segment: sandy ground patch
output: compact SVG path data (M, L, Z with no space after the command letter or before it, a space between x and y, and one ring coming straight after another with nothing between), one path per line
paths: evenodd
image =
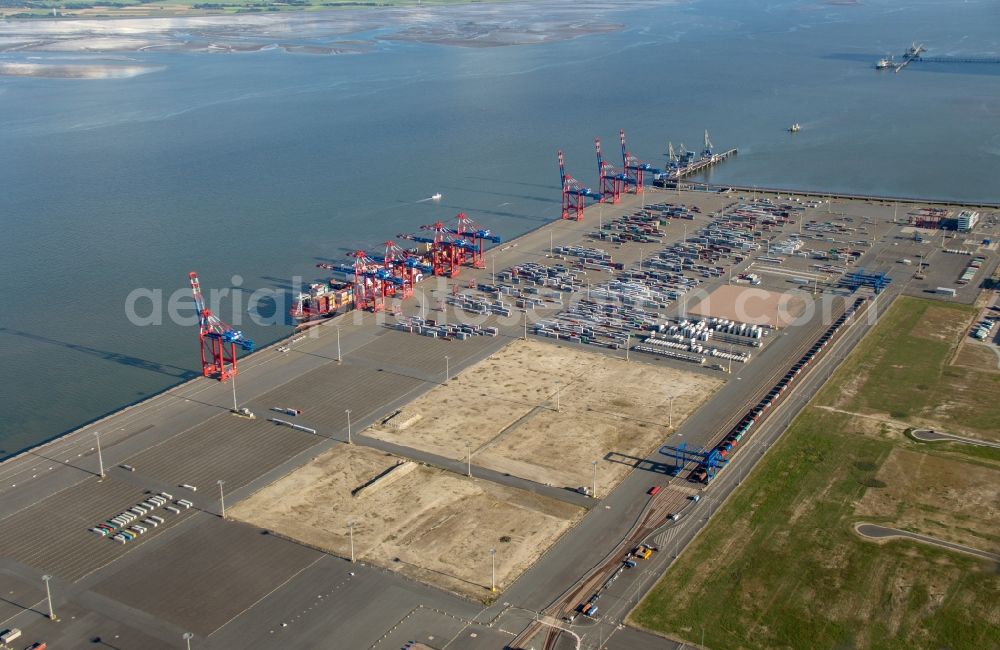
M719 287L698 303L688 307L688 313L694 315L723 318L756 325L766 325L778 328L787 326L803 313L805 303L802 297L789 293L780 293L759 288L734 285L724 285Z
M593 485L593 460L598 460L598 488L601 493L619 482L631 466L602 460L611 452L642 458L669 432L670 400L673 396L673 427L677 426L723 383L716 378L659 365L624 360L576 348L531 340L516 342L403 408L395 419L406 421L419 414L420 418L401 430L388 426L376 426L365 433L386 441L463 460L471 447L473 464L547 484L572 488Z
M892 526L913 531L992 552L1000 552L1000 471L981 465L895 448L874 477L886 487L870 487L854 509L859 516L878 518Z
M232 517L344 557L350 557L349 522L354 522L355 557L479 600L488 597L491 577L490 548L496 548L497 583L502 587L509 584L535 561L555 540L581 517L584 510L551 498L481 480L470 479L425 466L416 466L354 496L351 492L398 464L406 460L365 447L339 445L227 511Z

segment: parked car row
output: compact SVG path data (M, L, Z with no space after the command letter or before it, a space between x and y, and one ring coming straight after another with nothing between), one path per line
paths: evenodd
M997 320L991 318L987 318L977 323L970 332L971 336L979 340L984 341L988 339L992 333Z

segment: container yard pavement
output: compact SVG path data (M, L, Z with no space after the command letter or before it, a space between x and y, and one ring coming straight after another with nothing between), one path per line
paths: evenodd
M548 485L570 488L592 485L594 477L593 461L599 461L596 475L598 494L604 494L630 470L630 466L606 461L611 456L645 457L668 432L669 399L673 398L672 427L676 427L723 383L711 376L644 362L633 362L584 349L531 340L515 342L404 407L391 421L366 433L377 438L456 459L465 459L469 449L474 464Z
M356 445L336 447L230 510L233 517L341 556L350 557L349 521L354 523L353 538L356 557L475 599L485 599L491 595L491 548L496 548L496 580L500 588L509 584L581 516L584 509L545 496L404 461L397 457ZM387 471L391 472L372 484L367 484Z
M274 587L290 579L319 560L323 554L299 545L290 545L249 526L232 525L214 517L204 517L201 525L187 528L166 544L158 544L142 558L128 558L116 566L116 570L94 586L94 592L193 632L202 637L208 636L272 591ZM225 584L225 589L191 589L196 584ZM137 589L135 585L156 585L156 589ZM243 567L254 567L247 572Z
M122 556L124 548L87 530L102 523L144 500L148 495L133 485L110 478L103 481L89 481L76 488L56 493L32 507L11 515L0 530L0 555L28 565L40 566L62 580L75 581ZM180 515L164 513L165 522L133 542L129 550L133 550L145 544L188 516L190 512L182 510ZM38 539L44 539L46 543L38 543Z
M988 551L996 548L997 488L1000 459L995 451L966 445L936 446L907 438L899 427L852 414L809 406L632 615L636 624L688 641L700 641L702 627L708 647L894 647L898 646L970 648L991 647L1000 635L996 604L1000 589L995 563L903 539L877 545L855 534L855 523L864 521L925 533ZM938 304L900 298L817 397L818 403L839 397L838 386L850 385L852 400L877 399L869 392L887 389L882 381L855 381L873 342L885 346L886 355L911 344L899 330L924 332L917 317ZM932 394L943 389L932 374L922 376ZM949 339L940 342L946 351L965 328L953 328ZM912 356L894 356L905 372Z
M555 388L540 387L525 400L536 405L504 434L473 453L473 480L465 478L462 444L441 455L359 434L356 446L416 459L432 485L445 475L464 493L475 487L470 503L487 503L513 498L548 528L565 525L545 514L549 498L556 512L597 504L572 531L564 535L489 608L408 578L406 573L347 561L243 523L221 520L217 480L225 480L227 510L332 449L333 459L346 450L348 408L355 434L401 409L423 393L442 384L445 398L474 402L483 396L461 392L467 368L499 351L522 332L520 322L501 327L501 336L450 342L384 329L371 314L353 314L318 325L311 331L240 361L238 400L258 414L257 421L233 417L231 386L199 378L0 465L0 505L6 533L0 534L0 591L9 595L3 626L16 626L53 647L75 647L98 637L110 647L151 649L179 647L182 632L195 630L198 648L317 647L335 640L343 648L389 648L419 639L432 647L499 648L618 542L646 502L649 485L665 481L663 458L619 455L609 457L639 468L599 500L487 468L486 462L501 451L511 473L535 471L539 481L558 467L513 462L518 453L516 433L535 422L556 428L560 417L590 398L612 413L614 395L585 395L576 380L559 389L559 412L552 410ZM703 212L691 220L673 219L661 228L668 242L704 226L713 218L707 214L737 200L731 195L647 190L647 197L625 196L620 205L588 208L586 222L557 222L487 252L487 269L463 269L459 284L488 281L492 271L525 262L559 263L547 253L551 245L590 244L607 247L626 267L662 249L663 243L621 244L587 241L600 217L607 222L658 199L698 205ZM799 347L820 329L817 321L776 333L748 364L735 364L728 381L678 428L671 441L707 445L796 358ZM85 529L151 491L182 491L196 506L122 547ZM916 257L922 246L904 238L892 243L884 237L862 257L861 264L890 273L899 283L914 272L891 259L890 253ZM710 378L724 376L686 362L635 353L629 370L659 365L680 377ZM426 538L416 532L397 540L399 555L423 555L411 565L438 569L450 560L426 551ZM950 285L961 263L939 263L940 254L924 256L933 263L924 282L929 287ZM835 211L879 215L882 228L894 207L862 202L834 202ZM266 417L275 406L304 409L295 420L316 434L267 422ZM489 580L488 545L469 553L475 576L461 578L483 587ZM45 603L37 597L42 572L51 572L58 623L44 619ZM652 430L663 436L669 407L654 397L648 405ZM351 500L390 497L414 475L410 473ZM588 648L617 628L620 615L587 630ZM447 297L454 282L432 278L417 289ZM108 478L98 482L94 432L100 432ZM612 429L580 441L620 449ZM459 521L443 499L431 513L447 526ZM502 532L484 527L500 554L516 541L501 542ZM810 259L787 259L794 273L810 268ZM958 290L958 300L972 301L977 289L969 285ZM331 514L326 521L334 537L346 533ZM599 411L593 427L622 418ZM592 355L594 347L562 342L558 345ZM800 218L823 220L823 209L809 208ZM574 468L570 485L589 485L585 463L582 481ZM244 591L230 604L215 602L233 589ZM724 472L712 484L724 488L737 478ZM601 483L615 474L606 461L598 469ZM765 287L778 290L787 286L769 275ZM698 280L709 291L726 279ZM188 608L185 598L210 611L201 614ZM415 299L402 307L407 314L418 311ZM624 356L621 349L600 351L605 357ZM558 443L568 450L578 443L571 437ZM197 493L177 486L175 482L196 484ZM622 604L641 592L638 582Z

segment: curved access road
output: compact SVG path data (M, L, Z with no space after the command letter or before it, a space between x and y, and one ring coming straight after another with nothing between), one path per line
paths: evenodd
M940 547L973 555L996 562L1000 562L1000 555L974 548L903 530L866 523L860 523L855 526L855 531L863 537L874 539L905 538L927 544L935 545Z
M916 429L911 432L913 437L918 440L924 442L949 441L988 447L1000 448L1000 443L993 442L964 437L937 431L928 429Z

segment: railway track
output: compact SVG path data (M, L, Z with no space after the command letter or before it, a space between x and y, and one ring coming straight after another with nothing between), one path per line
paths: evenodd
M597 593L619 569L632 548L640 543L665 523L670 513L678 511L676 497L680 493L682 500L688 498L686 494L669 487L651 498L631 529L603 560L547 607L544 613L557 618L572 612L578 604L587 601L588 594ZM791 351L768 373L748 399L726 419L711 440L712 448L724 440L730 433L788 372L791 366L804 356L830 328L832 323L826 323ZM546 627L545 639L541 647L546 650L555 650L563 631L559 627ZM533 638L544 626L540 623L533 623L513 641L510 647L517 648L520 642ZM834 322L846 313L849 303L848 299L841 299L833 316ZM872 301L865 301L857 307L852 317L857 318L865 313ZM740 445L740 451L745 447L745 443ZM692 471L685 465L686 472ZM760 420L768 419L766 414Z
M588 576L567 592L562 598L547 609L546 613L556 617L565 616L574 610L577 603L585 602L590 594L598 593L622 564L630 552L636 540L642 540L658 528L672 511L677 511L675 500L670 498L672 491L665 490L650 499L649 504L631 531L615 548L600 565L590 572ZM558 628L549 627L542 647L546 650L553 650L562 634Z
M790 366L803 356L815 343L818 338L826 331L825 327L814 327L814 336L806 337L800 345L785 355L781 362L775 365L773 370L760 380L757 389L737 409L733 409L732 414L723 424L712 438L706 448L713 448L722 442L746 416L754 406L760 402L777 382L781 378L789 371ZM836 312L832 316L834 321L842 315L847 309L846 300L840 299ZM693 462L686 464L679 476L687 477L697 464ZM739 449L743 448L746 444L741 444Z

